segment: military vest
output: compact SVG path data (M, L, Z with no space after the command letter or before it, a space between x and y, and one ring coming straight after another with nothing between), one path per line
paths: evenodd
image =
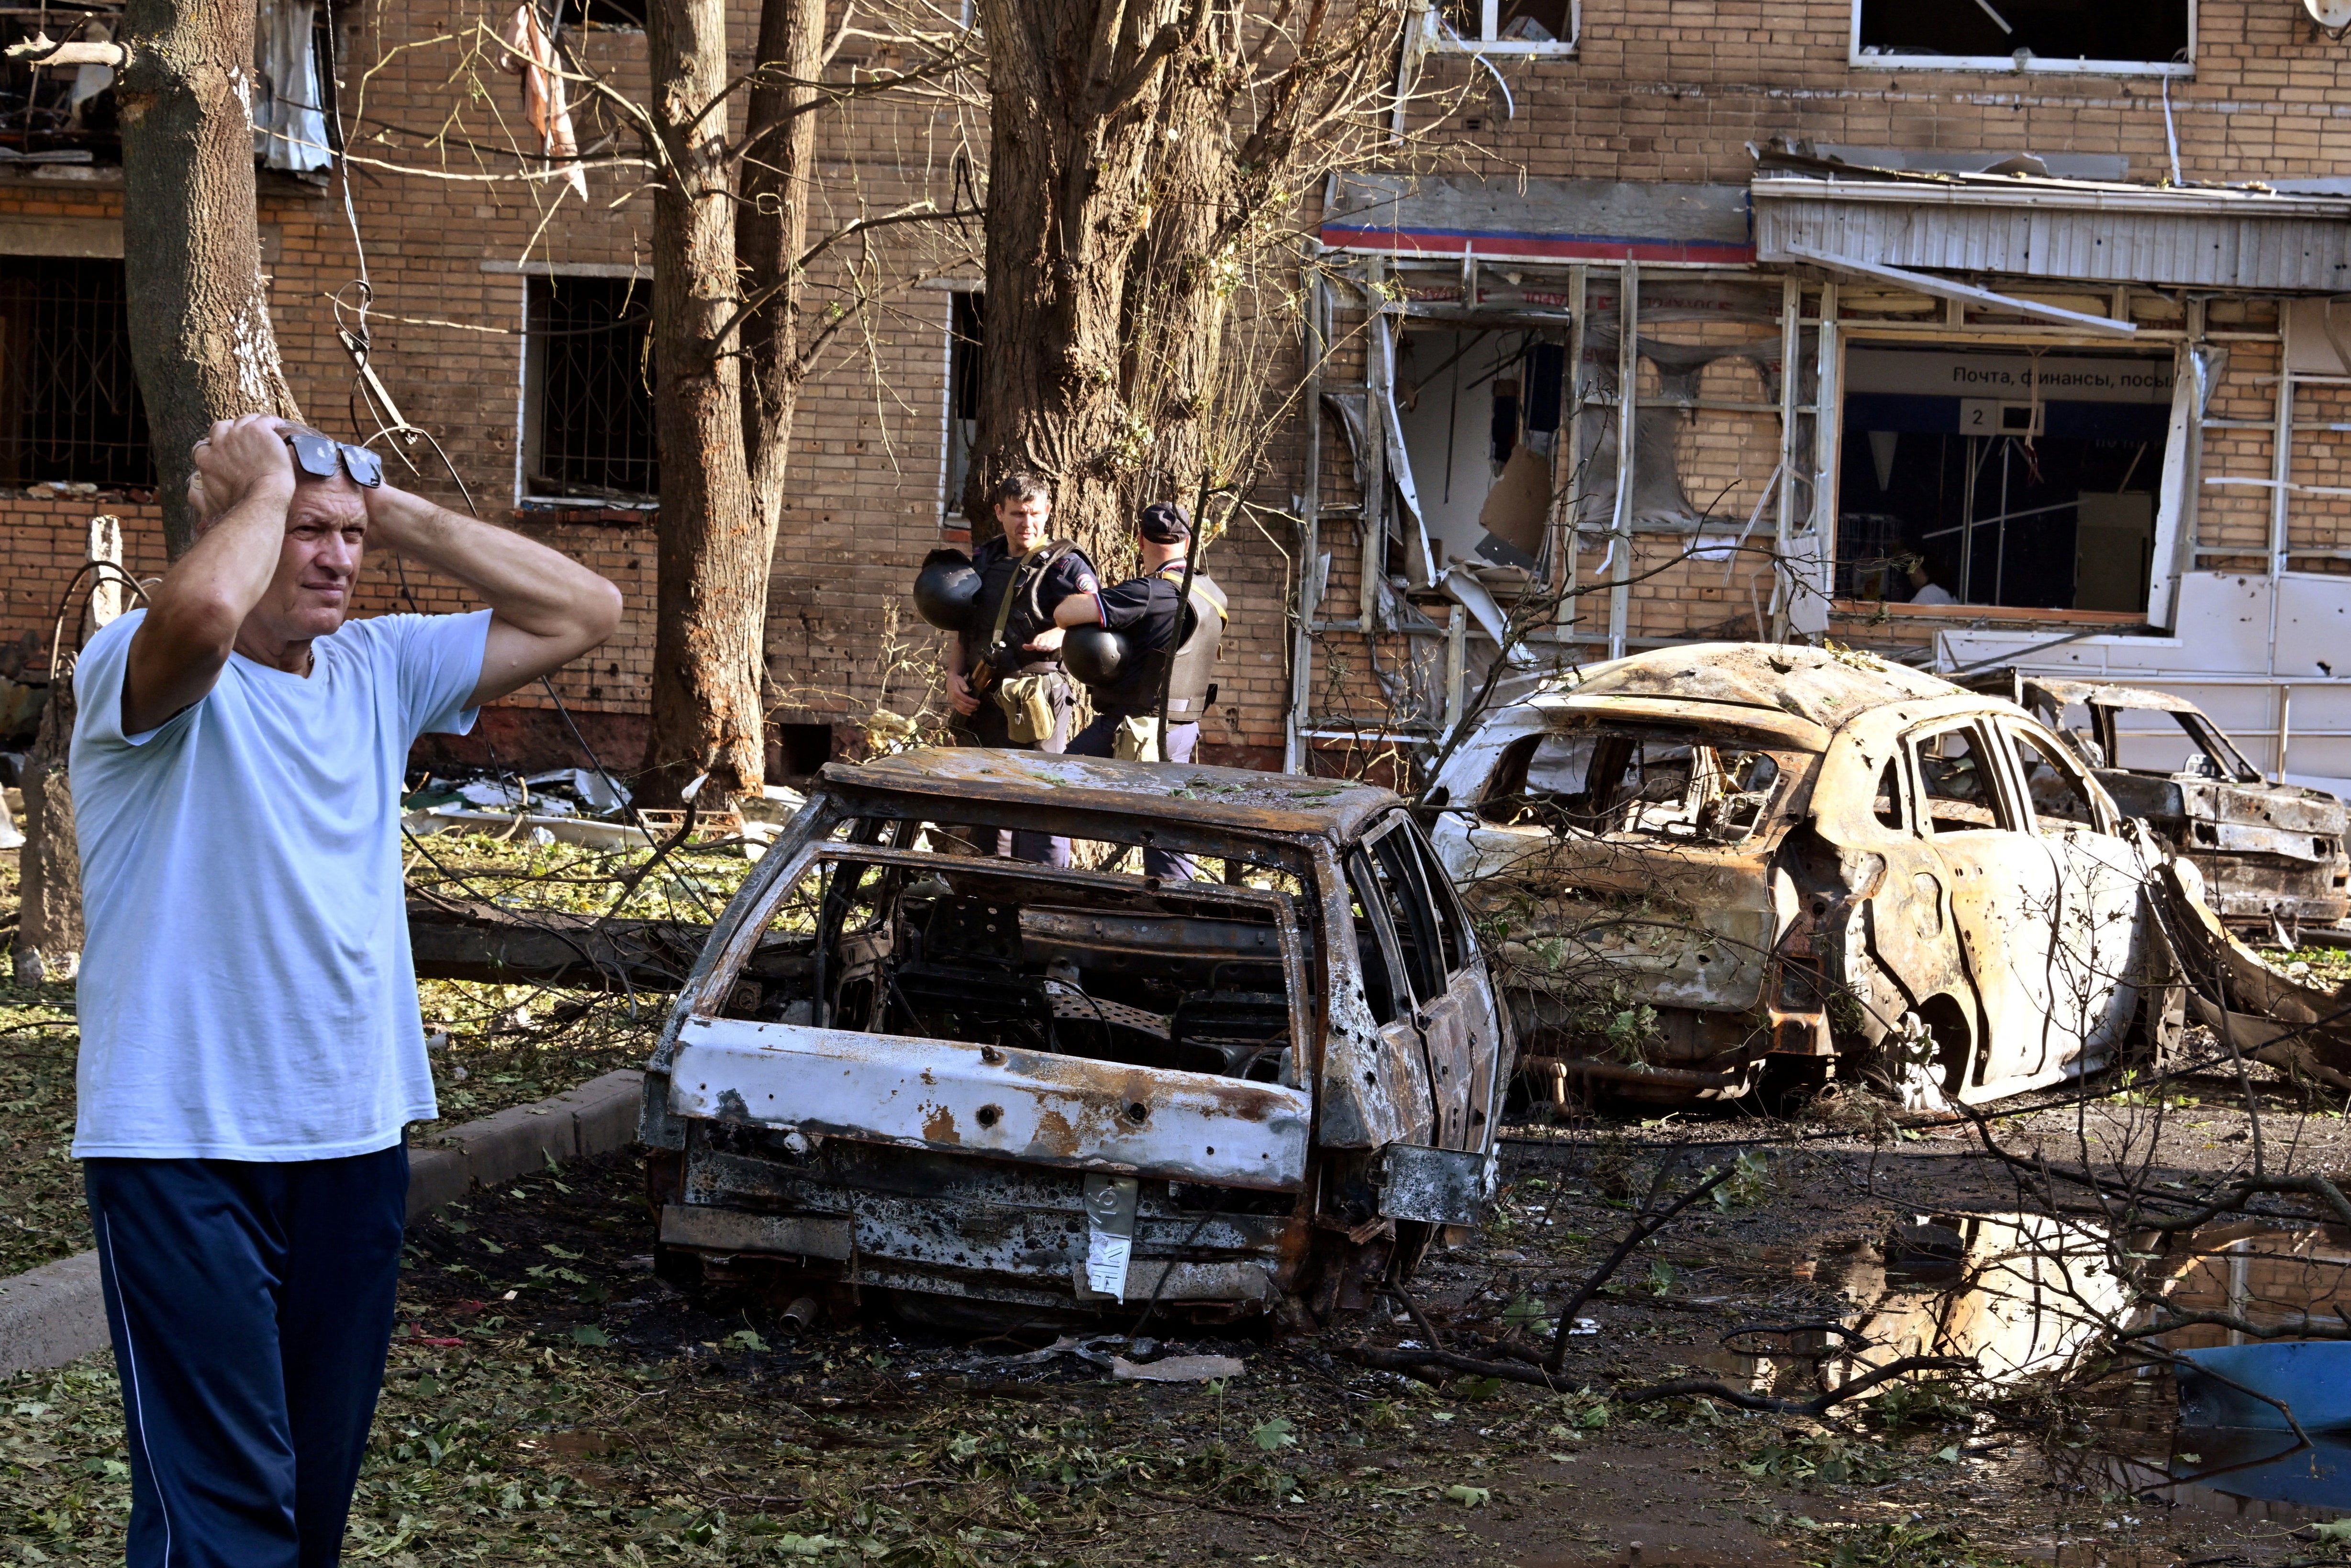
M975 603L973 643L979 646L980 657L1003 675L1059 668L1057 655L1033 653L1025 645L1054 624L1050 615L1040 602L1039 590L1052 563L1077 547L1071 540L1050 540L1024 558L1006 549L982 573L981 586ZM1003 629L1001 638L988 643L1001 615ZM1007 594L1014 595L1008 612L1004 605Z
M1195 574L1191 600L1173 656L1175 669L1168 674L1169 649L1137 650L1115 684L1092 689L1096 712L1120 716L1156 716L1163 675L1168 685L1167 722L1171 726L1199 721L1213 694L1213 673L1228 610L1226 593L1204 573ZM1180 584L1180 578L1170 572L1171 585Z

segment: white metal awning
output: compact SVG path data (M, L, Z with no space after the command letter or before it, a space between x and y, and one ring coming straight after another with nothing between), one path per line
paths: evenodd
M1857 179L1766 173L1751 183L1759 261L1845 267L1886 278L1887 271L1927 270L2081 282L2157 284L2274 292L2351 292L2351 200L2250 190L2176 189L2047 179L1971 176L1949 180Z

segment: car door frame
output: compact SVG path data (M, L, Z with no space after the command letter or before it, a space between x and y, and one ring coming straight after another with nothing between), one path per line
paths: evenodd
M2078 966L2087 982L2058 973L2052 977L2071 989L2080 1061L2098 1057L2127 1035L2137 1003L2137 982L2146 960L2145 867L2139 848L2120 831L2119 815L2093 774L2043 725L2026 715L1996 715L2000 727L2041 742L2051 763L2074 784L2090 806L2095 827L2086 830L2067 823L2055 833L2043 832L2032 800L2021 739L2009 734L2017 797L2037 837L2053 847L2062 899L2059 969Z
M1354 848L1373 875L1384 874L1403 901L1406 918L1421 917L1427 925L1413 933L1420 973L1403 950L1384 900L1357 895L1374 915L1384 948L1400 967L1413 1004L1408 1024L1417 1040L1426 1082L1435 1109L1430 1146L1480 1153L1492 1145L1507 1035L1472 929L1435 852L1407 812L1398 809L1366 831ZM1456 934L1455 953L1447 958L1439 922L1449 923Z
M1916 788L1917 828L1947 870L1950 915L1980 1009L1977 1048L1955 1091L1969 1102L2009 1092L2012 1081L2049 1076L2080 1053L2079 1026L2056 1017L2052 1008L2056 966L2055 944L2063 915L2059 854L2033 830L2028 803L2022 799L2021 774L1995 711L1982 709L1937 717L1906 728L1898 739ZM1991 794L1994 826L1948 832L1936 831L1918 747L1926 739L1960 727L1967 728L1982 763L1980 774Z
M1458 1008L1467 1032L1469 1127L1464 1146L1483 1152L1498 1138L1502 1102L1514 1064L1514 1040L1508 1013L1499 998L1498 983L1480 947L1475 928L1432 841L1408 813L1398 812L1399 830L1415 850L1426 894L1434 909L1458 934L1458 953L1447 962L1445 992Z

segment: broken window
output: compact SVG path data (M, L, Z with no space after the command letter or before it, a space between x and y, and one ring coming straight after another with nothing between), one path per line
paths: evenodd
M2032 732L2011 726L2010 730L2024 776L2027 792L2040 831L2053 836L2073 830L2098 831L2099 823L2085 783L2052 744Z
M1971 725L1962 725L1912 740L1913 755L1922 791L1925 814L1933 832L1945 833L2013 827L2004 817L1998 789L1990 772L1982 740Z
M2152 0L2148 4L2124 5L2092 0L1951 0L1925 5L1911 0L1855 0L1853 60L1856 64L1899 57L1905 66L2041 70L2119 69L2183 75L2192 57L2195 18L2192 0Z
M558 0L555 14L558 28L579 27L591 31L643 31L646 23L646 0Z
M155 483L146 418L130 351L124 267L120 260L0 256L0 484L81 481L107 486L150 486Z
M1873 801L1873 809L1877 821L1883 826L1898 831L1904 828L1906 821L1899 758L1888 761L1879 779Z
M1573 48L1580 26L1580 0L1444 0L1434 15L1434 29L1441 44L1520 52L1538 52Z
M861 843L830 847L778 891L743 980L723 1004L723 1015L779 1023L958 1041L1294 1084L1290 971L1295 932L1281 916L1290 899L1265 888L1113 880L985 858L935 855ZM936 825L867 823L859 837L923 842Z
M985 355L985 293L977 291L957 291L951 296L946 395L946 432L943 516L952 522L961 521L972 454L976 444Z
M1856 345L1846 355L1835 597L1866 601L1992 605L2140 613L2147 611L2173 395L2172 356L2092 350Z
M528 278L525 455L527 495L547 498L605 499L641 503L659 491L659 476L653 402L653 354L650 328L651 287L648 280L563 275Z
M1553 452L1562 421L1566 349L1540 331L1505 329L1459 330L1418 327L1398 337L1395 366L1397 411L1418 510L1437 559L1483 557L1489 561L1531 570L1536 565L1551 506ZM1479 285L1480 298L1489 298L1507 280L1493 273L1493 283Z
M1395 1022L1405 1013L1409 988L1405 978L1403 962L1384 912L1379 909L1378 881L1360 852L1349 858L1346 879L1350 901L1350 914L1367 1007L1376 1023L1384 1025Z
M2184 773L2245 783L2261 783L2265 776L2244 758L2228 737L2199 712L2133 709L2134 722L2126 726L2121 722L2122 710L2103 703L2087 709L2095 733L2095 742L2111 766L2141 772ZM2177 722L2177 730L2163 721L2167 718Z
M1802 754L1693 740L1662 730L1625 727L1524 737L1506 747L1480 798L1478 815L1489 825L1554 833L1577 832L1727 844L1744 841L1779 817L1777 805L1809 765Z

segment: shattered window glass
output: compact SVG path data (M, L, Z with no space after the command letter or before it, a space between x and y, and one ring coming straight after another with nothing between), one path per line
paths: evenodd
M1082 884L1051 869L984 856L904 854L846 846L825 853L778 891L758 946L720 1010L726 1016L863 1032L962 1041L1272 1082L1294 1082L1291 1009L1282 929L1270 900L1243 901L1212 884L1113 887Z
M1991 777L1980 737L1971 726L1963 725L1913 740L1913 747L1927 816L1933 831L1940 833L1996 829L2012 825L2002 821L1997 788Z
M1627 726L1522 737L1505 748L1480 800L1478 814L1489 825L1558 834L1575 832L1625 839L1661 839L1719 844L1741 843L1780 819L1792 785L1811 765L1805 755L1690 737L1658 729Z
M1855 0L1859 15L1855 39L1862 56L2016 60L2018 69L2029 69L2035 59L2158 65L2187 60L2191 35L2191 0L2147 0L2140 5L2085 4L2081 0L1976 0L1975 4L1919 5L1900 0Z
M2054 747L2036 734L2011 726L2011 732L2027 784L2027 792L2041 832L2054 835L2072 830L2098 830L2097 815L2083 785L2059 758Z

